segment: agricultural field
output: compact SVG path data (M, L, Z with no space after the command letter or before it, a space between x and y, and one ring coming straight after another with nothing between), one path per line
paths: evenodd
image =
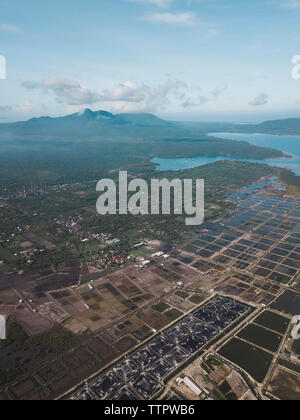
M252 311L250 307L232 299L220 297L214 297L201 306L195 309L190 315L186 316L147 343L147 345L136 350L121 365L117 365L107 374L92 381L88 389L81 390L71 397L76 400L87 399L114 399L118 396L121 389L134 389L140 398L151 397L164 386L163 380L177 370L179 366L187 363L188 359L200 353L203 347L221 334L223 327L229 328L233 322L240 322ZM116 386L112 386L108 391L105 385L107 376L112 377L117 377L121 380ZM153 384L150 391L149 384Z
M272 364L275 354L281 348L280 358L286 361L293 352L297 353L297 341L293 344L285 335L291 320L291 315L299 308L298 295L291 287L297 276L298 238L294 231L299 223L298 201L252 192L239 201L236 212L222 221L194 228L184 238L181 249L162 240L154 239L137 249L131 250L140 238L134 235L125 253L120 255L120 244L106 244L102 240L114 242L114 236L104 235L99 243L93 239L86 244L70 248L64 263L48 265L33 272L0 273L0 311L11 316L21 337L9 343L8 349L0 348L2 364L0 394L1 399L51 399L58 397L97 373L99 384L79 392L75 399L124 398L155 398L156 393L164 390L166 379L201 355L211 351L223 358L223 365L235 365L244 379L244 371L258 383L270 383L273 373L269 368ZM33 246L43 246L46 253L55 253L61 248L60 235L67 241L70 236L61 229L74 229L79 238L86 238L87 228L81 230L86 213L80 220L71 216L58 219L59 234L53 228L50 235L44 235L37 228L16 236L14 240L26 249ZM218 390L211 395L216 399L257 398L238 378L228 375L218 382ZM49 354L43 356L37 352L38 345L44 349L44 338L48 333L50 341ZM99 258L121 262L102 267ZM85 256L95 253L98 248L100 253L93 264ZM94 223L89 230L88 237L93 237L96 231ZM66 347L61 347L60 338L66 342ZM85 191L83 200L89 198L89 192ZM264 185L267 191L269 184L267 180ZM149 392L149 386L153 386L154 392ZM291 288L283 291L288 283ZM282 365L281 369L291 369Z
M300 386L300 376L279 368L275 372L273 376L272 380L268 389L268 392L276 398L280 400L299 400Z

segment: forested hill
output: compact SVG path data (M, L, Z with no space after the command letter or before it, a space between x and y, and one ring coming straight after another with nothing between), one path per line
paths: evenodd
M229 129L230 132L235 131L233 132L250 133L259 133L283 135L300 135L300 118L293 118L289 119L277 120L266 121L262 123L258 124L240 125L235 125Z
M35 118L27 121L7 124L0 124L0 138L4 139L13 138L48 140L63 139L73 140L86 138L99 140L120 139L133 139L172 137L190 136L190 132L188 128L181 127L179 124L163 120L152 114L114 114L104 111L92 111L87 109L83 112L56 118L47 117Z
M107 140L117 140L134 141L138 139L157 139L162 140L169 139L190 140L207 139L207 133L216 132L263 133L273 134L300 135L300 118L269 121L258 124L243 124L212 122L173 122L164 120L150 113L115 114L105 111L94 111L87 109L81 112L57 118L46 117L34 118L27 121L0 124L0 140L18 139L29 140L52 141L92 139L96 141Z
M220 132L245 133L258 133L280 135L300 135L300 118L292 118L288 119L274 120L266 121L261 123L253 124L243 124L220 122L193 122L181 123L181 126L188 129L194 133L201 132L205 133Z

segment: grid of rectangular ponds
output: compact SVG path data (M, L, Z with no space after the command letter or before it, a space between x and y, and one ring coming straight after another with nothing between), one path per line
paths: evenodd
M94 380L85 388L79 391L72 399L79 400L148 400L162 388L162 380L175 370L178 366L194 355L210 341L221 335L224 330L234 323L245 318L252 308L233 299L221 296L217 296L179 322L176 326L171 327L165 332L154 339L144 347L122 361L108 372Z

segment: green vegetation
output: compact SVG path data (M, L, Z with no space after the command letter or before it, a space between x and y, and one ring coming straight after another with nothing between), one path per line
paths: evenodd
M185 299L190 296L189 295L189 294L182 291L178 291L174 294L177 296L182 297L180 298Z
M0 341L0 350L2 350L12 345L18 346L22 346L28 337L24 330L23 329L20 325L14 322L9 325L9 326L7 330L7 335L6 340L4 340Z
M229 193L237 190L244 186L250 185L251 184L260 178L266 176L276 173L276 170L264 164L255 164L246 162L226 161L220 161L215 163L187 170L183 171L178 174L183 178L204 179L207 185L212 188L218 188L224 192Z
M229 131L235 131L247 133L261 133L277 135L300 135L300 118L290 118L290 119L266 121L260 124L256 124L232 126Z
M280 171L280 182L287 184L288 188L288 189L287 193L292 196L299 196L300 194L300 177L285 169L284 169Z
M1 300L5 305L5 299L19 300L19 294L13 289L16 282L27 281L34 295L33 304L38 310L36 316L43 317L44 292L70 287L70 292L51 292L55 300L65 299L64 304L77 314L76 293L71 292L71 286L109 276L105 284L86 285L81 288L83 299L91 309L83 313L86 324L102 322L102 314L113 317L113 326L106 336L101 326L101 338L91 333L74 334L59 326L48 332L31 338L29 324L24 323L27 333L15 321L9 325L7 341L0 342L0 389L10 390L12 398L20 398L14 391L20 384L22 397L32 396L42 385L50 395L60 395L63 390L69 389L115 358L150 336L150 328L158 330L183 316L183 312L161 301L154 306L155 288L166 290L160 281L155 285L155 277L147 287L134 287L135 274L122 276L122 291L112 285L120 280L109 271L131 263L126 258L130 255L147 258L155 251L146 246L136 249L135 244L154 239L157 244L175 245L190 237L190 230L185 225L183 217L172 214L168 216L97 215L95 207L97 198L96 183L100 178L117 178L119 170L128 170L130 177L145 178L149 183L152 177L205 179L205 198L206 222L225 217L234 210L236 204L227 196L265 176L278 174L278 170L263 164L223 161L197 168L175 172L159 172L151 162L152 157L170 158L221 155L236 158L262 159L282 156L281 152L240 142L207 137L202 129L166 122L149 115L133 115L115 116L111 114L86 111L82 119L75 115L59 121L52 119L33 120L17 126L9 125L0 129L12 129L12 140L0 142L0 214L2 222L0 256L3 284L12 290ZM287 319L266 311L255 320L255 324L247 327L238 335L256 346L234 338L220 350L220 354L247 371L259 382L263 380L272 361L272 356L255 345L275 352L288 325ZM175 268L159 267L153 272L170 282L177 282L181 279ZM209 296L205 293L189 297L191 292L188 287L173 294L197 305ZM206 348L216 343L237 326L241 320L237 320L209 343ZM288 171L282 171L281 178L296 186L300 181ZM115 318L116 308L125 319L118 326ZM208 369L219 363L216 359L209 359L205 365ZM28 272L35 272L37 283L32 282ZM140 313L139 305L145 306L149 313ZM125 300L126 291L136 297ZM192 307L185 301L179 308ZM87 274L91 264L96 272ZM136 319L128 317L131 311L135 313ZM300 353L296 342L293 351ZM203 349L192 357L201 356ZM141 288L142 296L136 294Z
M58 327L48 332L33 338L28 336L19 324L14 322L8 325L7 340L0 341L1 358L0 359L0 386L9 384L10 382L43 364L55 357L60 356L67 351L80 342L83 338L77 338L66 330L60 327Z
M184 315L183 314L181 311L180 311L176 309L171 309L171 310L164 313L164 315L168 317L171 320L169 321L174 321Z
M273 169L265 165L225 161L185 171L164 173L158 172L150 162L153 157L167 158L222 155L231 157L261 159L281 156L281 152L252 145L246 143L207 137L199 127L190 129L179 124L168 123L148 114L116 116L108 113L87 111L79 118L78 114L61 119L39 119L16 125L5 125L2 129L14 131L16 136L8 141L1 139L0 144L0 175L2 182L0 194L5 200L0 210L3 226L0 252L1 270L7 272L19 270L29 271L49 267L56 269L61 262L71 259L79 260L84 263L89 262L95 254L110 252L111 248L96 241L85 243L65 230L58 233L54 220L61 216L70 217L80 214L84 221L81 227L82 234L109 233L120 240L120 245L114 247L124 258L131 251L134 244L145 239L157 239L176 245L180 243L182 236L187 230L183 217L174 215L166 216L97 216L95 208L97 194L95 190L96 182L101 178L117 178L118 170L127 169L130 175L149 179L156 177L205 178L206 188L206 221L224 217L234 210L235 204L225 196L255 181L260 177L276 173ZM29 264L20 253L30 247L34 249ZM151 252L144 248L136 251L136 255L147 257ZM23 197L24 191L39 191ZM102 133L97 136L98 124ZM17 138L22 130L23 138ZM24 228L31 229L25 235ZM117 133L122 131L122 140ZM32 138L31 129L36 134ZM49 139L52 130L53 139ZM155 135L158 130L161 136ZM42 139L38 135L40 131Z
M13 255L12 255L10 251L2 246L0 246L0 260L6 261L6 262L10 263L14 261L15 259Z
M7 147L0 142L0 175L3 185L12 190L32 183L43 184L75 183L85 180L97 180L108 175L111 170L122 168L123 169L146 168L153 165L148 164L153 157L168 158L185 158L201 156L226 156L236 158L264 159L268 157L280 157L282 153L275 150L261 148L247 143L228 140L211 139L206 141L196 142L186 142L183 147L182 143L173 142L149 141L134 143L99 143L85 142L78 145L69 145L61 148L55 147L44 148L39 145L32 147Z
M77 176L81 180L79 184L69 184L75 179L69 178L67 168L65 174L65 188L45 186L46 193L26 196L13 197L0 209L3 225L2 236L4 240L10 235L10 242L4 242L1 248L0 257L5 263L1 271L27 270L34 270L51 266L56 269L61 262L68 260L79 260L84 263L89 262L94 255L99 253L104 255L111 250L116 251L125 256L133 251L137 255L148 257L153 252L145 248L133 250L132 246L141 241L157 239L176 245L181 242L182 235L187 231L183 217L177 215L161 216L133 216L111 215L101 216L97 215L95 206L98 196L96 189L96 179L92 182L84 180L85 171L82 167L90 165L86 162L94 161L93 153L86 159L77 165ZM142 166L129 168L129 173L134 176L138 176L149 180L153 177L167 177L196 178L205 179L206 191L205 203L206 207L206 221L210 221L220 217L224 217L234 210L235 205L232 201L227 199L226 195L236 191L244 185L248 185L263 176L274 174L275 170L266 165L229 161L221 161L216 163L184 171L162 173L156 171L152 168ZM66 218L81 215L80 230L83 235L90 234L110 233L114 237L119 239L121 243L108 246L98 241L82 242L79 237L65 229L58 230L57 219ZM33 244L24 248L27 249L31 247L36 249L29 265L19 254L25 249L20 245L29 243ZM104 176L114 177L117 181L118 174L114 172L109 174L106 172ZM50 158L47 165L55 165L59 166L58 162L54 163ZM27 226L31 226L28 232L23 231ZM17 227L21 227L22 232L17 231ZM12 171L7 168L7 173ZM31 190L29 185L26 190ZM21 193L24 187L20 187Z
M170 306L163 302L161 302L157 304L152 306L152 310L153 309L161 313L165 311L170 308Z

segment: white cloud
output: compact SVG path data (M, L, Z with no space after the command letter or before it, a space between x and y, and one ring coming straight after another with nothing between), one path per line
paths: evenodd
M23 82L22 86L30 90L42 90L47 93L53 93L59 103L65 104L69 106L76 106L100 104L103 103L115 109L124 111L146 111L153 112L164 108L172 102L179 102L182 97L187 95L189 88L185 82L175 79L169 79L156 86L152 86L144 84L136 86L133 82L129 81L121 83L110 89L105 89L101 92L96 92L89 89L74 81L62 79L52 76L38 83L30 81Z
M253 100L249 102L249 105L254 106L262 106L268 104L269 100L269 96L267 95L268 94L262 93L258 95L253 99Z
M209 95L203 95L199 86L191 86L181 80L170 77L156 86L147 84L136 85L131 81L120 83L109 89L104 89L98 92L90 90L79 83L75 81L67 80L52 76L40 82L27 81L22 84L26 89L33 90L41 90L45 92L54 94L57 101L67 106L71 109L76 109L76 107L88 105L103 106L110 109L115 112L155 112L164 110L171 105L175 105L185 108L190 108L216 102L218 99L227 88L227 84L219 88L214 89Z
M152 4L159 7L163 8L167 8L170 7L174 0L130 0L131 2L143 4Z
M111 103L112 109L116 112L153 112L165 109L165 107L171 103L171 101L178 100L188 88L185 82L176 79L174 80L170 79L165 82L157 86L153 87L146 85L136 86L131 82L125 82L127 83L117 85L114 89L104 91L101 96L102 101L105 102Z
M100 101L100 95L92 91L81 85L77 82L64 79L57 78L56 76L52 76L43 80L41 83L39 83L28 81L24 82L22 86L30 90L41 88L54 93L58 102L63 103L70 105L75 105L92 104L96 103Z
M59 100L66 101L71 105L90 104L98 102L100 98L98 94L90 90L76 82L58 78L54 76L46 79L43 82L43 87L48 90L53 91Z
M146 18L148 21L156 23L160 23L177 25L188 26L193 26L195 23L195 14L190 12L174 13L169 12L171 13L157 13L149 15Z
M114 89L110 90L104 90L101 95L101 101L108 102L120 101L131 102L142 102L145 98L152 91L148 86L144 85L140 87L136 87L131 81L126 81L128 82L118 84Z
M17 112L26 113L32 110L33 108L33 104L30 102L28 101L24 104L16 107L15 110Z

